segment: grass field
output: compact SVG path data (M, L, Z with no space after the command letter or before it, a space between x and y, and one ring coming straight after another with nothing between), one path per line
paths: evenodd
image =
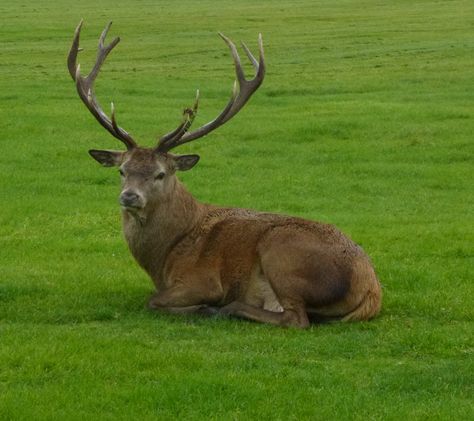
M384 419L400 420L473 419L473 263L474 3L470 1L378 1L374 0L228 1L27 1L1 2L0 49L0 419L213 419L217 420ZM123 240L118 206L119 178L117 171L100 168L86 153L89 148L121 148L120 144L94 121L78 98L65 64L75 25L84 17L81 64L86 73L94 60L98 35L109 20L114 20L110 35L123 37L99 76L97 92L104 105L114 100L120 123L144 146L176 126L182 108L192 103L196 87L201 90L201 105L196 127L214 117L227 101L234 78L230 54L216 33L220 30L235 40L244 40L255 52L258 32L263 33L268 71L264 85L237 118L207 137L179 150L201 154L199 166L180 177L200 201L278 212L333 223L362 245L372 258L384 288L383 314L369 323L316 325L308 330L283 329L241 321L157 315L144 309L153 285L131 257Z

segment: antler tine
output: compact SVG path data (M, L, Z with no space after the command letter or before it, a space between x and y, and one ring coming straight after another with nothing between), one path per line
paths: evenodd
M259 63L256 65L256 60L245 45L242 43L245 51L256 71L255 77L251 80L246 80L243 72L239 55L235 46L231 40L222 34L220 34L231 50L233 56L236 69L236 74L239 87L239 93L236 98L229 111L223 119L222 124L226 122L236 114L246 103L250 98L251 95L256 91L263 81L265 70L262 35L259 33Z
M258 72L259 66L258 62L252 54L244 42L241 42L241 46L242 46L244 50L252 64L256 72ZM259 36L259 40L260 42L261 33Z
M177 128L171 132L161 137L159 140L158 146L154 149L159 152L165 152L171 148L174 142L180 139L186 132L190 127L197 113L199 101L199 90L197 90L195 102L192 109L191 108L187 108L183 110L183 117L181 122Z
M230 39L220 32L218 34L224 41L228 46L231 52L234 62L237 80L241 81L245 81L245 76L244 72L242 68L240 57L238 53L237 49L235 45Z
M80 33L83 23L82 19L75 30L73 42L68 57L68 68L72 78L75 82L78 93L81 99L92 114L101 125L115 137L124 143L129 150L138 146L131 136L125 130L118 126L115 117L115 112L112 105L112 120L107 116L99 105L94 93L94 82L100 71L101 67L108 55L121 39L117 37L108 45L104 47L104 42L112 22L109 22L101 34L99 41L96 61L90 73L84 77L80 74L80 66L77 62L77 55L80 50L79 45Z
M235 45L231 40L221 33L218 33L230 49L233 59L235 68L236 76L231 97L224 109L215 119L209 122L192 132L183 131L181 137L174 136L178 131L178 129L162 137L157 148L160 152L166 152L173 148L206 135L229 120L240 111L263 81L265 73L265 66L262 36L259 34L258 42L259 46L259 61L257 61L245 44L242 43L244 50L256 72L253 79L247 81L242 67L240 58ZM162 142L162 139L172 137L174 141L166 141Z
M74 81L76 80L77 60L77 55L80 50L79 45L80 32L83 24L82 18L75 30L73 41L68 57L67 63L69 72L71 76Z
M97 56L95 65L87 77L87 79L91 81L91 85L95 80L99 72L101 67L105 60L108 55L112 50L120 41L120 37L116 37L108 46L104 46L104 42L108 32L113 22L109 22L101 34L99 39Z

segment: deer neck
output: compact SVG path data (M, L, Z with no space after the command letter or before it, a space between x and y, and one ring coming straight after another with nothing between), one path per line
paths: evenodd
M197 201L193 197L177 179L173 194L167 200L155 202L148 207L142 216L134 215L127 211L122 212L124 234L131 252L137 261L148 273L156 284L160 282L167 255L172 248L178 242L197 225L204 213L204 206Z

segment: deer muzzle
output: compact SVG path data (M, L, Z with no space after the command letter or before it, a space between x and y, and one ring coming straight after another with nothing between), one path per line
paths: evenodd
M143 199L140 194L134 191L128 190L124 190L120 195L119 199L119 203L123 208L132 209L139 209L143 208L145 204Z

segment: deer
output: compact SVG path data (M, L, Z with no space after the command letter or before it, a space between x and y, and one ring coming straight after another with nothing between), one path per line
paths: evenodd
M286 327L306 328L318 321L362 321L371 319L380 312L382 297L381 286L370 259L363 249L333 225L290 216L202 203L193 197L176 176L177 172L191 170L201 158L195 154L180 155L170 152L175 148L205 136L234 117L262 84L266 72L262 36L258 37L259 56L257 60L246 45L242 46L255 72L253 79L246 79L236 45L223 34L219 34L229 48L233 59L236 76L230 100L215 119L192 131L189 130L198 111L199 89L193 107L184 109L182 118L177 128L160 137L155 147L141 147L117 122L113 102L110 117L101 109L94 92L94 83L107 56L121 39L117 37L108 46L104 43L112 21L105 28L100 36L96 61L88 76L82 76L77 59L82 20L76 28L67 61L69 73L75 83L78 95L89 111L106 130L125 145L126 150L88 150L91 157L106 167L118 167L122 186L119 198L124 236L132 255L152 280L156 290L148 301L149 309L162 313L212 315L231 317Z

